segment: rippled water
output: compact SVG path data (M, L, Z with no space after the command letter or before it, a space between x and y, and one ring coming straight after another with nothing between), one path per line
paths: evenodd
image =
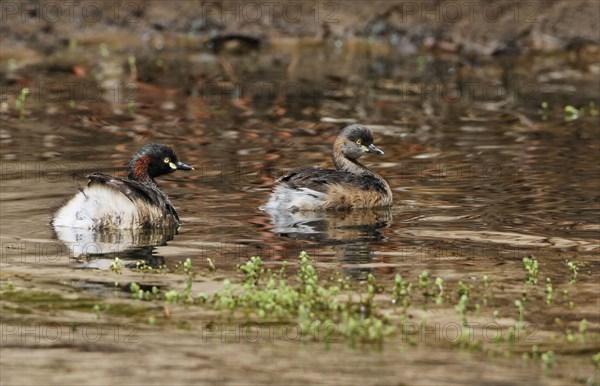
M57 373L54 355L16 341L3 348L3 366L13 379L22 379L22 363L34 353L41 358L26 379L47 381L49 368L57 385L65 383L64 373L80 384L93 371L125 377L140 369L138 361L157 364L154 372L136 373L138 379L172 376L183 383L207 363L199 379L215 380L224 373L220 363L246 364L240 378L248 382L272 382L274 375L337 384L343 379L396 384L398 372L415 384L492 382L502 384L556 384L598 382L589 356L598 352L599 315L597 309L600 225L600 153L598 63L580 63L567 56L510 58L466 59L450 55L402 56L386 45L353 43L342 46L299 44L274 41L272 47L238 56L186 47L99 54L96 48L55 54L42 63L0 62L2 89L0 111L2 288L16 287L2 303L2 322L10 326L54 320L69 323L101 318L102 325L140 320L140 343L134 348L113 343L92 345L86 340L63 350L65 365ZM151 275L131 270L120 276L107 270L117 256L132 266L140 259L153 266L173 266L190 257L199 273L193 289L213 293L249 256L260 255L270 268L295 258L304 249L315 259L320 273L338 271L360 282L371 272L389 289L397 272L414 284L422 271L444 279L450 293L458 281L480 285L488 276L495 294L479 316L479 302L469 310L469 321L500 323L505 330L516 322L515 299L528 300L525 321L536 329L540 352L557 352L556 372L543 374L539 361L520 369L518 355L538 349L527 340L507 349L482 339L491 349L474 356L448 347L456 342L423 341L415 348L406 348L406 335L392 337L385 356L337 345L334 350L291 342L231 345L206 340L204 326L213 323L213 314L199 306L174 316L152 301L143 314L128 293L130 281L163 289L178 288L181 278L176 275ZM179 212L182 222L179 232L88 232L50 227L51 214L85 183L85 174L98 171L124 177L130 156L149 141L173 145L181 160L196 167L195 172L179 172L157 179ZM387 180L394 193L394 208L346 212L281 214L273 217L257 208L268 199L274 180L298 165L331 165L331 146L340 128L355 121L369 126L385 156L367 155L363 161ZM428 329L457 323L453 300L425 312L425 305L414 304L405 316ZM37 300L46 291L77 298L79 314ZM523 257L533 255L540 261L540 285L524 288ZM119 318L91 310L91 304L104 304L100 300L130 302ZM566 343L565 326L575 331L585 318L591 338ZM581 271L576 285L571 285L565 260L576 261ZM15 104L23 86L32 90L21 115ZM556 302L547 304L544 283L549 277L555 286ZM171 324L145 328L152 317ZM207 278L208 257L218 269ZM265 363L280 366L264 372Z
M183 223L177 235L104 235L102 240L87 236L59 233L76 254L121 251L129 246L157 245L152 253L170 262L185 257L210 257L219 265L229 265L254 254L273 259L289 258L304 248L331 262L400 264L416 251L427 259L512 259L535 253L598 252L600 183L597 91L589 81L595 75L575 67L557 73L555 69L570 65L558 59L533 59L527 66L515 60L464 63L453 57L399 57L386 50L354 46L347 49L282 46L243 56L223 56L181 50L159 53L139 53L135 70L140 82L132 82L126 56L87 59L80 75L49 70L35 73L28 67L4 73L7 100L2 117L2 243L34 243L38 249L49 248L56 236L49 224L51 213L83 184L85 174L96 170L125 177L128 158L142 145L154 140L174 146L182 160L197 167L195 172L179 172L158 181L178 210ZM331 165L331 145L339 129L352 121L369 125L384 156L367 156L364 162L387 179L395 194L392 211L302 215L282 222L256 209L268 198L272 181L289 169L301 165ZM11 104L20 85L31 88L25 119L19 120ZM564 105L584 107L585 115L574 121L565 120ZM147 257L151 250L143 248L127 257ZM578 86L573 92L565 84Z

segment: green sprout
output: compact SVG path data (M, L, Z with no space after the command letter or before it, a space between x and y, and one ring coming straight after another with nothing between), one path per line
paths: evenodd
M138 284L134 282L131 282L129 288L131 293L132 298L136 298L140 300L142 300L146 297L144 292Z
M96 319L99 319L100 317L100 305L96 304L95 304L93 308L94 311L96 316Z
M525 307L524 302L520 300L515 300L515 302L514 303L517 309L519 314L518 321L521 322L522 322L524 317Z
M455 309L461 318L463 325L463 326L467 326L466 311L467 311L468 299L468 295L464 294L460 297L459 301L455 307Z
M593 362L600 371L600 352L599 352L591 357Z
M554 290L553 288L551 279L549 277L547 278L546 279L546 291L547 295L546 296L546 302L548 305L552 303Z
M178 291L174 290L171 290L166 293L165 294L165 298L169 304L173 304L179 301L180 295Z
M404 281L400 274L396 274L394 281L394 286L392 292L392 303L395 304L402 302L403 307L407 308L410 304L410 291L412 284Z
M572 284L576 282L579 268L576 263L568 261L567 262L567 266L571 272L571 276L569 280L569 284Z
M544 369L549 369L553 367L554 361L554 352L552 351L547 351L541 355L541 358Z
M583 111L578 109L571 105L567 105L564 109L565 113L565 121L570 122L570 121L574 121L580 118L580 115L582 115Z
M19 112L19 116L21 120L25 118L25 104L26 100L30 93L30 89L26 87L22 89L18 97L15 102L15 106Z
M528 276L525 282L528 284L536 284L538 283L538 279L539 267L538 262L532 255L531 258L527 257L523 258L522 262L526 270L527 270Z
M110 267L110 270L114 272L119 275L122 274L122 269L123 265L121 260L117 257L116 256L113 262Z
M437 277L435 281L435 284L438 288L438 292L435 297L435 303L439 305L442 304L443 300L444 289L443 286L443 279L439 277Z
M584 341L585 341L588 328L588 323L586 319L582 319L579 323L578 326L578 330L581 336L581 340Z

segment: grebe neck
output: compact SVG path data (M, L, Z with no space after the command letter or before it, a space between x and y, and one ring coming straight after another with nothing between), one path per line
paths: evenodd
M373 172L356 160L352 160L342 155L338 154L334 154L333 161L335 166L337 170L349 172L355 174L368 174L377 175Z
M154 180L150 175L148 171L149 169L149 165L151 161L151 157L147 156L144 156L131 161L128 168L128 179L138 182L147 186L158 190L158 186Z

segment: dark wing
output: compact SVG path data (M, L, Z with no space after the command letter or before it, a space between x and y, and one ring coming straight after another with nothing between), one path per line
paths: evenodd
M386 189L379 179L370 174L356 174L344 171L329 169L318 167L301 167L293 170L289 173L278 179L277 182L284 184L293 189L297 189L306 188L325 193L331 184L348 185L360 189L369 190L373 189L385 193Z
M105 185L120 192L132 201L139 200L147 203L150 205L154 205L165 208L179 223L179 218L177 213L166 195L157 189L154 189L138 182L127 179L120 178L101 173L94 173L87 176L88 180L88 186L97 184L100 185Z

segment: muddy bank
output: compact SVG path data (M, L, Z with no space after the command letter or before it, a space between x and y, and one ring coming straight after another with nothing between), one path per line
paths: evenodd
M260 1L247 3L239 1L179 1L175 3L155 1L103 1L88 0L75 2L36 1L6 2L2 3L2 56L10 55L12 51L22 48L46 55L68 45L108 42L162 49L167 40L190 40L195 44L220 49L227 40L235 37L234 48L268 44L272 39L293 38L306 38L339 44L348 39L365 39L386 41L403 53L412 54L422 50L436 50L456 52L466 55L518 55L523 53L571 50L580 55L596 59L598 54L600 9L594 0L528 1L416 1Z

